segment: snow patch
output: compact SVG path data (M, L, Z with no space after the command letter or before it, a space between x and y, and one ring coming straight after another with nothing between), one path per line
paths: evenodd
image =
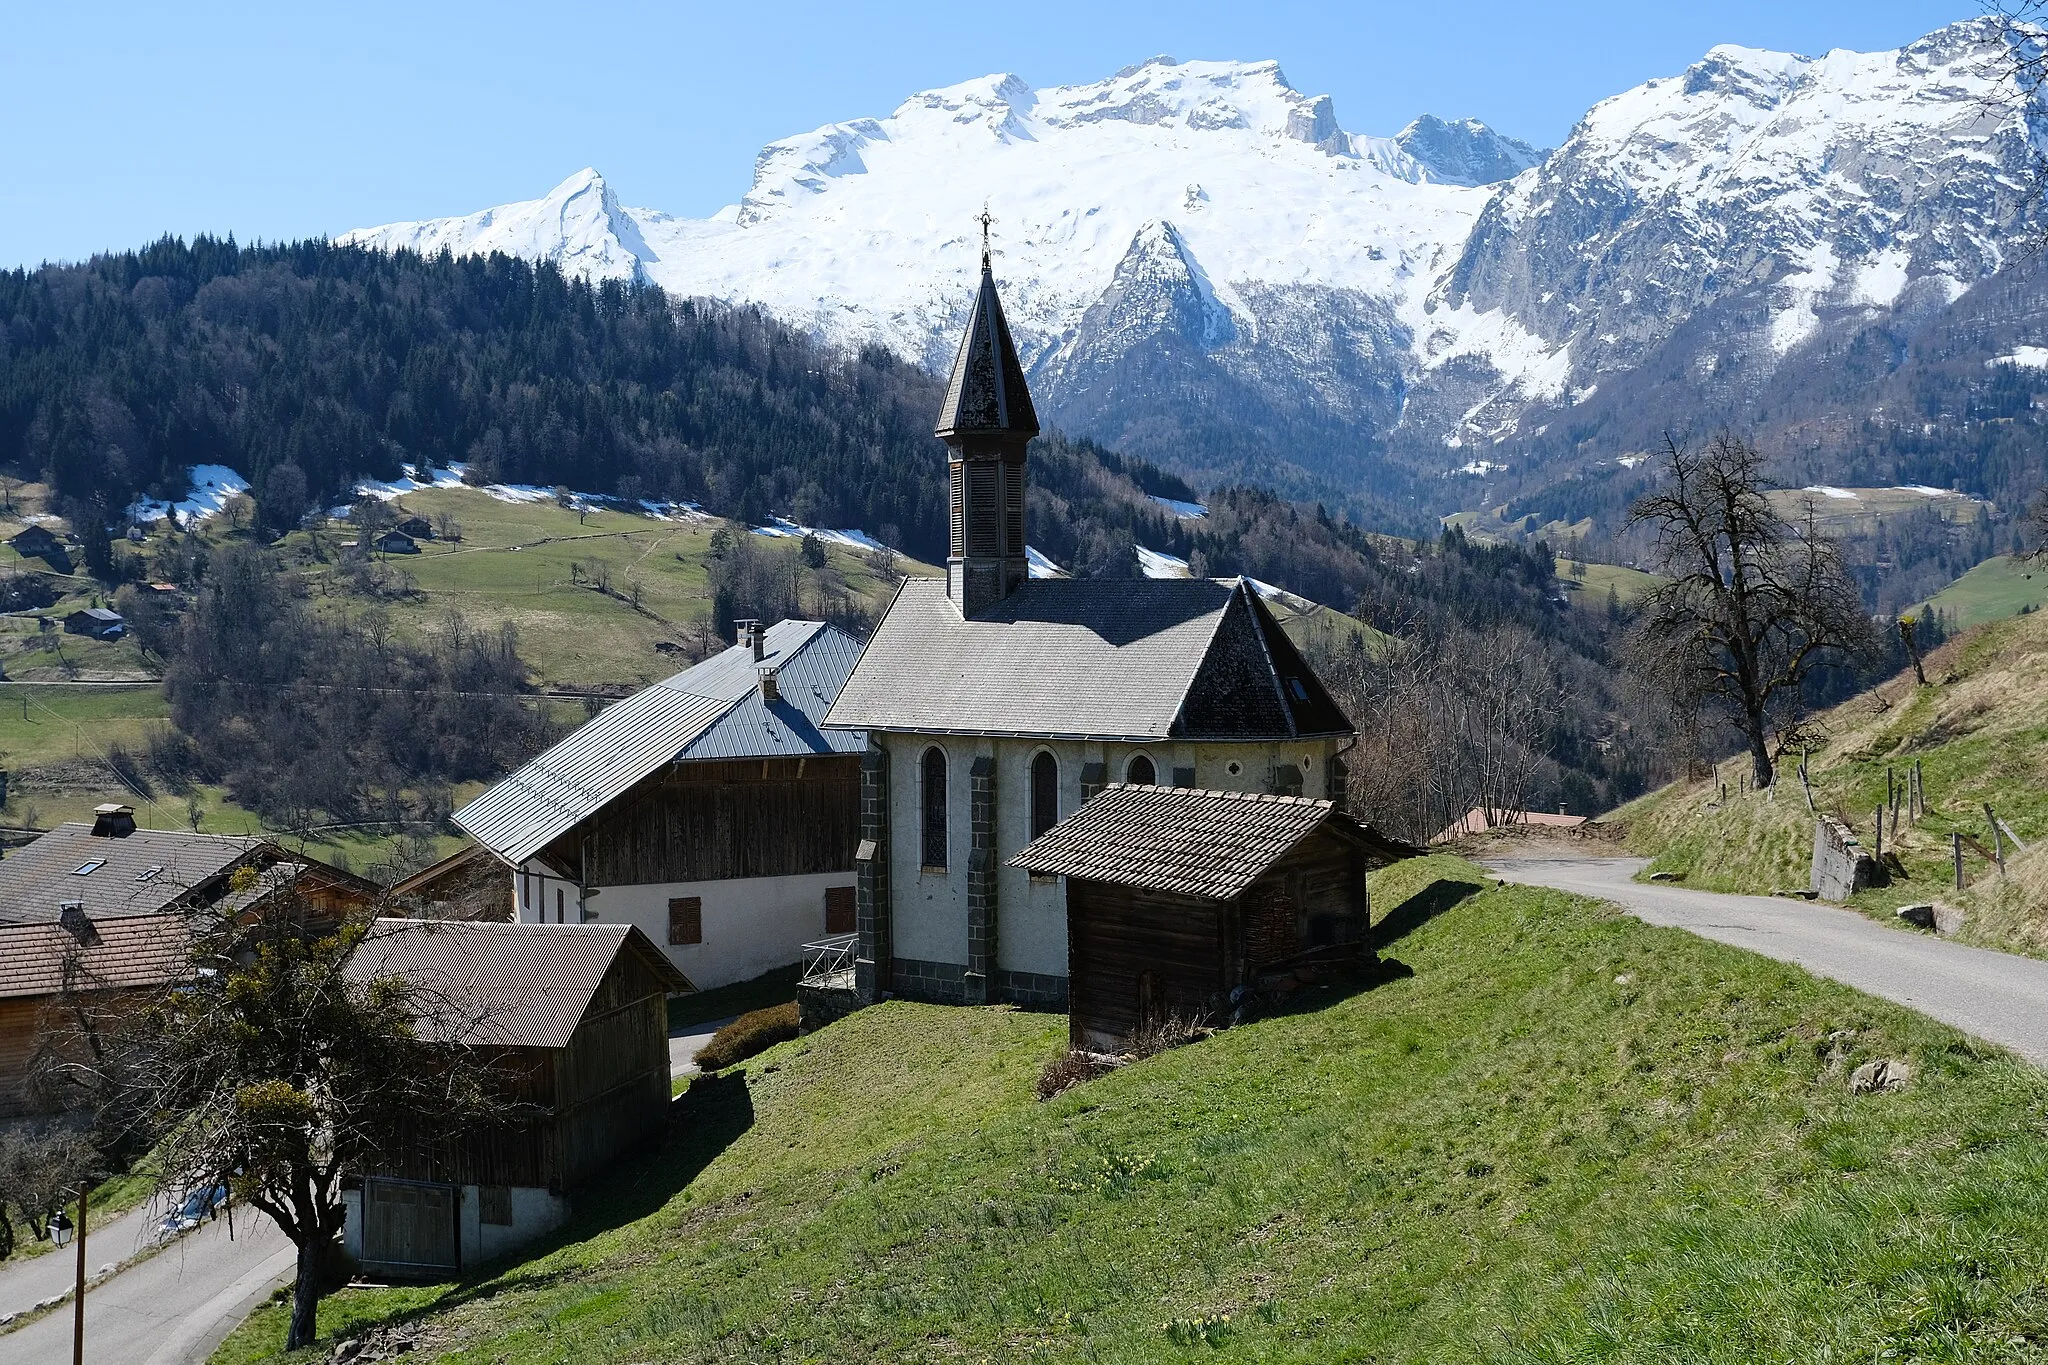
M130 505L127 511L130 518L137 523L153 523L161 520L175 509L181 521L208 519L220 513L228 500L238 494L247 494L250 484L232 469L222 465L205 464L190 467L187 472L191 490L183 499L173 502L144 498Z
M781 517L772 517L769 525L753 527L753 534L777 538L801 538L814 535L825 544L866 551L881 551L889 548L862 530L854 529L831 529L803 526Z
M1173 499L1158 495L1148 495L1150 500L1172 512L1176 517L1184 520L1193 519L1202 519L1208 517L1208 509L1200 503Z
M1849 490L1834 486L1826 485L1810 485L1801 491L1819 494L1830 499L1860 501L1859 495Z
M1141 569L1145 577L1153 579L1182 579L1191 577L1190 567L1187 560L1151 550L1141 545L1135 547Z
M1305 614L1317 609L1317 604L1308 599L1271 584L1247 576L1243 581L1263 598L1281 605L1298 614Z
M1614 462L1624 469L1633 469L1644 463L1648 457L1642 454L1634 454L1617 457Z
M2004 365L2035 369L2048 369L2048 347L2032 345L2017 346L2011 353L1990 359L1985 362L1987 368Z
M1942 489L1924 485L1895 485L1895 491L1906 491L1916 493L1931 499L1958 497L1964 496L1952 490Z
M1486 460L1472 460L1457 468L1456 473L1473 476L1484 476L1496 472L1504 472L1508 469L1507 465Z
M1035 548L1027 545L1026 554L1029 577L1036 579L1050 579L1071 577L1066 571Z

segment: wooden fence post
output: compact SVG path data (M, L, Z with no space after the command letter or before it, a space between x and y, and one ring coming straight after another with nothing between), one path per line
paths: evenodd
M1917 817L1925 817L1928 807L1924 782L1924 773L1921 759L1916 759L1914 763L1914 772L1915 786L1919 803Z
M1875 840L1874 855L1877 860L1882 861L1884 848L1884 825L1885 807L1881 804L1876 808L1875 817Z
M1963 850L1960 832L1952 832L1951 839L1955 890L1960 891L1965 888L1965 874L1963 860Z
M1983 807L1991 829L1994 857L2002 876L2006 872L2004 849L1999 823L1991 805L1987 801Z

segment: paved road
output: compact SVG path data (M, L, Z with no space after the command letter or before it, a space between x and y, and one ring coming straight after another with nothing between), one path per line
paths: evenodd
M200 1227L174 1245L88 1290L86 1305L86 1359L96 1365L177 1365L204 1360L211 1350L275 1285L290 1280L294 1267L295 1250L275 1225L261 1215L238 1209L232 1242L225 1217ZM49 1365L70 1359L74 1315L69 1304L25 1326L0 1336L0 1365Z
M1645 863L1642 859L1517 857L1487 860L1487 866L1511 881L1556 888L1616 902L1650 924L1676 927L1801 966L1812 972L1912 1008L2048 1067L2048 962L1964 945L1878 923L1857 912L1793 899L1711 893L1666 883L1644 884L1630 880Z
M734 1021L738 1016L689 1026L689 1031L671 1035L668 1041L672 1074L677 1077L696 1073L694 1054L705 1046L719 1029Z
M18 1313L43 1300L70 1290L76 1279L75 1247L0 1265L0 1314ZM162 1212L146 1203L120 1215L103 1226L89 1226L87 1241L89 1275L105 1266L121 1262L142 1249ZM26 1229L18 1230L25 1239Z

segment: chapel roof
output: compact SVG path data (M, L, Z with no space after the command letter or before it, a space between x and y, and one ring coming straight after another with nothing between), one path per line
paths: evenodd
M1019 360L987 259L956 357L934 432L942 438L961 435L1011 435L1029 439L1040 430L1021 364Z

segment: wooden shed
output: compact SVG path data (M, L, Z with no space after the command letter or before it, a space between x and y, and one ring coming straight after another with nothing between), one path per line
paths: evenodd
M1330 801L1260 794L1121 785L1108 788L1010 860L1033 875L1066 877L1070 1036L1074 1048L1119 1051L1140 1027L1172 1017L1213 1018L1229 1009L1234 993L1273 985L1301 972L1370 961L1367 870L1415 852L1350 818Z
M417 985L423 998L460 1004L452 1016L438 1010L420 1022L426 1037L454 1028L449 1045L488 1049L508 1097L529 1111L517 1120L457 1133L421 1132L382 1156L348 1193L344 1248L367 1272L394 1277L440 1277L497 1257L561 1224L576 1190L610 1168L617 1156L658 1139L671 1101L665 998L693 987L643 933L626 924L547 925L380 918L349 964L359 981L397 975Z

